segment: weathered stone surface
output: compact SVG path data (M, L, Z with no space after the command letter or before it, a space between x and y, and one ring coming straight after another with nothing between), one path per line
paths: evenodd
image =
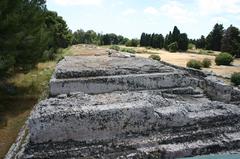
M187 73L183 71L177 70L173 67L167 66L159 62L148 59L140 58L130 58L108 57L103 56L99 57L68 57L61 61L58 65L54 76L50 82L50 95L55 96L61 94L68 94L71 92L81 92L95 94L102 93L106 93L115 91L138 90L147 90L178 87L197 86L199 81L191 77Z
M131 57L127 58L115 57L100 56L102 57L84 56L86 57L66 57L61 61L59 63L56 68L55 78L58 79L66 79L73 78L90 77L105 76L122 75L137 74L158 73L176 72L176 69L173 68L152 60L143 58L137 58Z
M21 149L20 153L14 155L20 158L105 158L109 159L122 158L156 158L171 159L179 157L191 156L230 151L238 151L240 147L240 90L224 84L212 75L192 69L183 68L168 64L147 59L122 56L118 57L108 57L104 56L94 57L68 57L60 62L50 83L50 92L53 97L40 102L32 113L28 123L29 133L25 140L26 145L16 149Z
M53 155L66 155L92 157L96 155L105 156L109 158L132 155L141 156L140 159L150 155L157 157L165 155L171 158L211 153L215 151L219 152L229 150L236 150L240 145L239 123L240 117L240 108L236 105L231 105L219 102L213 102L204 97L195 99L194 94L199 94L200 92L178 95L173 98L166 98L161 91L140 91L138 92L118 92L95 95L89 95L82 93L75 93L66 98L61 95L57 98L51 98L41 102L31 116L29 123L31 145L27 151L34 151L36 156ZM52 144L57 144L60 150L56 152ZM75 142L68 142L72 140Z

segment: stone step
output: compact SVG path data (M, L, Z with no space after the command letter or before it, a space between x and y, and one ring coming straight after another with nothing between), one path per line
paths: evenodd
M66 57L61 61L57 65L55 73L55 77L58 79L64 79L77 78L88 77L109 76L122 75L137 74L160 73L167 73L174 72L176 69L173 68L163 64L160 62L149 59L141 58L126 58L112 57L104 56L98 57L88 56L82 57L77 56L73 57Z
M176 142L174 141L166 143L163 142L163 134L151 136L141 136L129 138L122 140L113 140L106 142L89 143L72 141L62 142L53 142L46 144L31 145L25 152L26 156L23 158L27 158L32 155L37 158L42 158L49 157L56 158L59 156L66 158L100 158L106 158L113 159L122 157L125 158L135 158L133 157L142 158L150 157L155 158L168 158L173 159L179 157L187 157L199 155L205 155L207 154L238 150L240 146L240 132L234 132L230 133L216 134L212 137L192 140L190 141L185 141L184 139L180 142Z
M188 77L183 73L153 73L151 74L138 74L122 75L110 76L88 77L80 78L64 79L60 79L52 78L50 82L50 95L55 96L61 94L68 94L72 92L82 92L90 94L94 94L107 93L117 91L125 91L152 90L179 87L195 86L198 85L197 80L193 78Z
M76 94L73 96L67 97L51 98L40 103L30 118L29 123L30 136L31 142L40 143L51 141L57 142L62 141L73 140L83 142L101 141L124 137L129 134L148 134L148 132L160 132L165 129L174 129L182 131L185 127L191 130L200 129L205 129L211 127L218 127L224 125L230 125L240 120L240 107L233 105L228 105L220 102L198 101L202 103L190 103L193 101L179 101L161 97L161 91L141 91L139 92L129 92L118 94L120 92L97 95Z

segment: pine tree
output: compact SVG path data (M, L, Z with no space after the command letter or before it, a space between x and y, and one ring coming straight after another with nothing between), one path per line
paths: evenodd
M222 46L221 51L231 53L233 56L236 55L236 57L240 57L240 33L239 29L231 25L224 33L222 40Z
M172 34L171 43L176 42L179 40L180 32L180 30L176 27L178 26L174 26L173 33Z
M146 47L146 34L144 33L142 33L140 40L140 46L144 47L145 45Z
M219 51L221 50L221 42L223 37L224 29L222 24L216 24L213 29L209 34L206 39L206 48L210 50Z
M179 35L179 38L177 44L178 42L178 50L183 51L187 51L188 49L188 41L189 43L188 38L186 33L183 33Z

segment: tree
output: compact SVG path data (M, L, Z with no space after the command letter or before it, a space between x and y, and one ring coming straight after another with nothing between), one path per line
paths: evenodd
M73 33L73 42L71 43L76 44L81 44L85 43L85 34L84 30L81 29L76 31Z
M57 48L65 48L69 46L72 42L72 36L71 32L68 28L67 24L66 23L63 19L62 17L58 16L57 12L47 11L45 17L45 21L47 28L48 31L50 35L48 36L53 38L51 40L49 43L50 48L54 48L54 52L56 52Z
M224 29L223 25L222 24L218 24L218 22L214 27L212 31L209 34L206 39L206 48L210 50L219 51L221 50L221 42L223 37Z
M4 73L11 68L17 67L28 68L33 67L37 61L41 58L43 53L48 47L48 35L49 33L46 29L45 20L46 6L44 0L30 0L32 1L20 0L11 1L7 0L1 0L0 3L1 10L0 19L0 44L1 42L0 49L0 72Z
M183 33L179 35L178 44L178 50L183 51L187 51L188 49L188 45L189 41L186 33Z
M178 26L174 26L174 27L171 38L171 44L173 42L177 42L179 40L180 32L180 30L176 27Z
M144 33L142 33L140 40L140 46L144 47L145 45L146 47L146 34Z
M163 45L166 50L169 50L169 46L176 46L172 44L176 44L177 47L173 47L175 48L170 50L172 51L176 48L176 51L186 51L188 48L188 43L189 41L186 33L181 33L179 29L175 26L172 33L170 30L169 34L167 34L164 41L164 45Z
M133 40L129 40L126 42L126 46L131 47L137 47L139 45L140 41L141 40L135 39L131 39Z
M204 36L202 35L200 39L197 39L195 45L196 45L196 49L197 48L205 49L206 47L206 40Z
M240 33L239 29L231 25L224 33L222 40L222 44L221 51L231 53L234 57L236 54L236 57L240 57Z

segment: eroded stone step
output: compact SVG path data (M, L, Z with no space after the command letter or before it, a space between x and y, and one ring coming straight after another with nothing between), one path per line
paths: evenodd
M117 91L128 91L147 90L151 90L171 88L180 87L197 86L199 81L195 79L190 77L186 77L186 74L180 72L176 73L160 73L144 74L124 75L106 76L94 77L90 77L66 79L60 79L52 78L50 82L50 95L55 96L61 94L68 94L72 92L82 92L90 94L94 94L107 93Z
M191 129L196 127L204 129L210 126L216 127L229 124L239 120L240 112L240 107L233 105L228 105L220 102L202 101L198 101L201 103L195 103L192 101L185 100L181 101L161 97L161 92L153 91L142 91L138 92L128 92L119 94L119 92L99 95L76 94L72 97L59 98L52 98L42 102L37 106L29 121L30 137L31 141L35 143L41 143L51 141L65 141L69 140L82 141L100 141L118 138L130 133L143 134L149 131L160 131L164 129L179 127L180 128L189 127Z
M29 146L25 153L26 154L25 159L32 155L36 158L47 158L49 157L54 158L61 157L72 158L70 157L79 158L106 158L113 159L121 157L126 158L132 158L136 157L139 158L143 158L147 157L168 159L171 158L183 157L199 155L203 155L213 153L218 153L224 151L229 151L238 150L240 146L240 135L239 131L234 133L227 133L223 135L217 135L213 138L200 140L187 141L183 141L180 143L172 143L166 144L157 142L153 142L152 139L144 138L139 137L135 139L129 139L128 141L114 140L110 142L100 142L92 144L88 143L84 143L72 141L63 142L56 142L34 145L29 145Z
M112 57L104 56L98 57L88 56L82 57L78 57L74 56L76 57L66 57L61 61L59 63L56 68L55 77L58 79L63 79L76 78L87 77L110 76L121 75L138 74L161 73L163 73L174 72L176 69L163 64L160 62L149 59L141 58L126 58Z

